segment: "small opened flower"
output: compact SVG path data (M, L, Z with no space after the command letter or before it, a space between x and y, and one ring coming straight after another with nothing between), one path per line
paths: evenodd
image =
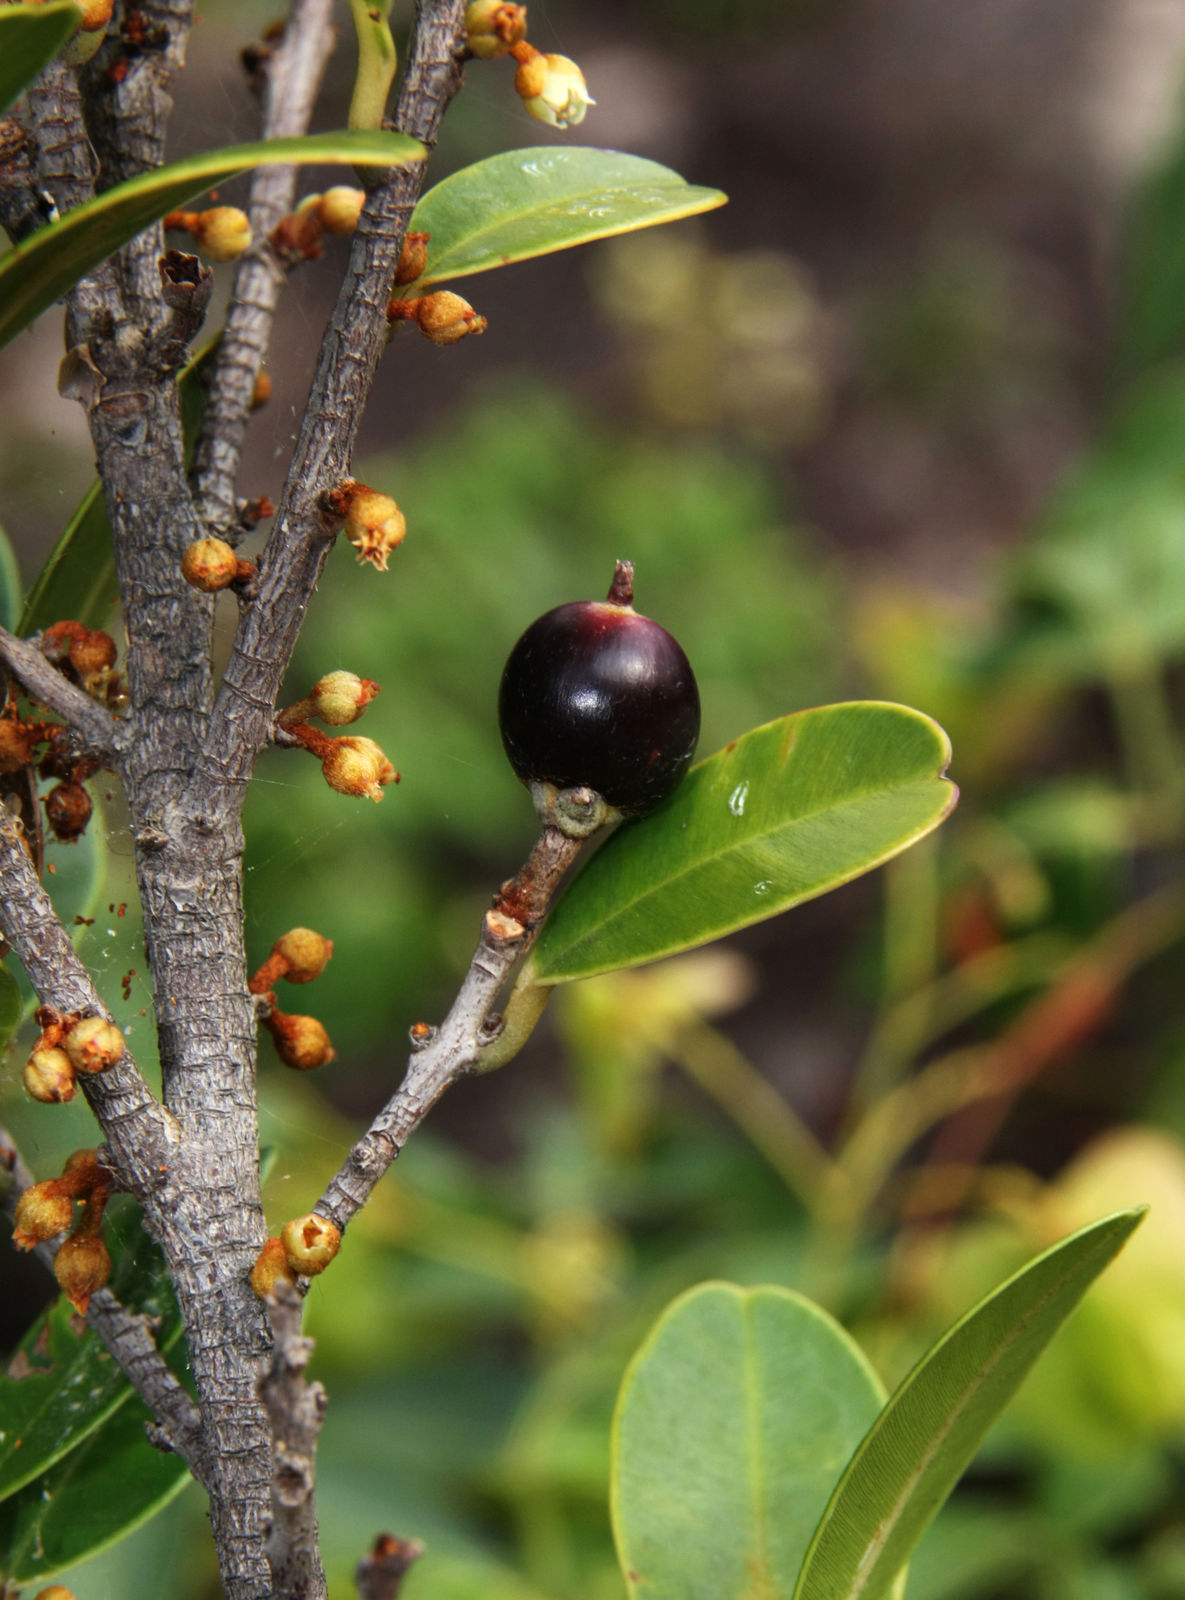
M335 1224L313 1212L289 1221L282 1230L281 1237L289 1266L300 1275L310 1277L322 1273L338 1253L341 1243L341 1233Z
M405 539L407 523L395 499L355 480L346 479L327 491L323 497L323 506L331 515L343 519L343 532L358 552L359 563L371 563L378 571L386 571L389 555Z
M514 84L527 112L537 120L560 129L575 126L582 122L589 107L596 103L589 94L584 76L577 64L569 58L555 54L542 54L524 41L512 47L511 53L519 63Z

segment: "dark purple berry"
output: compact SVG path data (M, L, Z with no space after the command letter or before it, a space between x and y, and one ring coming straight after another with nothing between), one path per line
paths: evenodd
M527 784L548 782L560 790L587 786L621 812L636 816L653 810L675 790L691 763L699 734L700 708L695 678L682 648L663 627L632 610L632 564L619 562L608 601L568 603L545 613L528 628L512 650L500 684L499 717L503 743L515 773Z

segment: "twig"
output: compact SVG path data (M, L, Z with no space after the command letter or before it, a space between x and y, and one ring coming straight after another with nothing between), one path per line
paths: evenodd
M303 1600L322 1600L327 1593L326 1579L319 1554L314 1490L316 1446L326 1407L326 1394L320 1382L306 1383L303 1372L313 1352L313 1341L300 1333L302 1300L293 1286L282 1281L276 1285L269 1308L274 1344L270 1366L259 1388L270 1421L273 1442L272 1465L272 1523L267 1549L276 1594L298 1596Z
M155 1420L148 1429L151 1442L180 1456L200 1482L206 1483L208 1467L199 1411L167 1365L152 1336L150 1319L129 1310L105 1287L91 1294L86 1320L127 1377L138 1396L153 1413ZM25 1164L8 1130L0 1125L0 1169L11 1174L11 1188L3 1195L2 1208L12 1217L21 1196L34 1182L33 1174ZM55 1250L49 1242L38 1244L33 1253L52 1274Z
M185 801L189 812L237 814L258 752L267 741L272 711L310 599L333 538L320 510L320 494L347 476L359 421L386 341L388 296L410 215L424 183L422 162L393 169L370 193L354 236L348 271L325 337L288 478L270 538L261 558L258 596L242 617L212 718L199 777ZM458 56L463 26L464 0L421 0L395 121L396 129L433 146L444 110L462 82Z
M274 314L287 272L268 239L274 227L293 209L298 169L291 166L263 166L254 174L248 211L255 243L240 263L210 385L193 474L200 517L219 532L232 527L235 519L235 486L254 388L271 335ZM295 0L282 42L273 48L264 68L266 91L262 134L268 139L299 135L306 130L327 60L333 49L332 0Z
M21 685L30 697L62 719L75 735L80 754L93 755L105 764L114 761L120 743L126 731L103 706L61 673L34 644L19 638L0 626L0 662Z
M546 827L521 873L503 888L495 908L486 913L479 942L457 996L443 1024L411 1055L400 1087L352 1150L312 1210L344 1231L425 1115L458 1078L479 1062L483 1050L498 1036L490 1010L516 962L529 950L546 906L584 843ZM522 917L511 915L498 907L513 907Z
M423 1545L417 1540L403 1540L391 1535L384 1534L378 1536L370 1553L359 1561L355 1571L355 1582L360 1600L396 1600L404 1578L412 1565L423 1553Z
M60 1012L109 1015L40 882L15 822L0 819L0 930L18 956L40 1001ZM128 1052L105 1072L82 1075L82 1088L110 1147L111 1164L122 1186L142 1200L160 1185L162 1171L168 1167L178 1140L176 1125L154 1097Z

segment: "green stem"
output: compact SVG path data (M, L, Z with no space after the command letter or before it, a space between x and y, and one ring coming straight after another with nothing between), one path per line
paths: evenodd
M388 98L397 67L397 53L387 18L387 0L377 4L361 0L349 0L358 43L358 65L347 125L352 130L381 129Z

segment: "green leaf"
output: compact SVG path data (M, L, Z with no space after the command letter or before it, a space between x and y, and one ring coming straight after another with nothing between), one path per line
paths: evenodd
M146 1442L144 1428L150 1414L137 1398L111 1416L82 1445L0 1505L0 1572L15 1584L40 1582L98 1553L138 1527L179 1493L190 1480L189 1470L178 1456L161 1453Z
M219 182L258 165L347 163L379 167L401 166L423 158L423 146L399 134L371 131L344 131L238 145L196 155L140 175L109 190L13 247L0 262L0 345L8 341L82 277L139 233L171 211L188 203Z
M1185 237L1179 224L1185 205L1185 138L1180 133L1165 158L1143 183L1136 195L1122 245L1118 326L1118 356L1128 372L1146 368L1161 360L1185 353Z
M20 611L22 590L18 563L11 543L5 530L0 526L0 624L11 631Z
M991 1425L1050 1339L1142 1219L1143 1210L1121 1212L1076 1232L1036 1258L957 1322L900 1385L849 1465L819 1525L794 1592L794 1600L875 1600L886 1593L914 1546L955 1485Z
M789 1290L706 1283L679 1298L668 1308L632 1362L622 1383L613 1429L612 1511L617 1547L629 1595L652 1600L771 1600L790 1594L813 1530L847 1459L881 1409L885 1391L855 1343L824 1311Z
M22 997L20 988L14 976L7 966L0 962L0 1057L7 1050L9 1042L20 1020L22 1011Z
M12 1495L73 1451L131 1397L132 1389L95 1334L61 1297L34 1324L0 1377L0 1416L3 1420L0 1460L0 1501ZM167 1349L181 1333L181 1322L159 1249L142 1229L137 1208L124 1204L104 1231L114 1261L109 1288L127 1308L160 1319L157 1338L160 1349Z
M521 980L523 986L556 984L658 959L777 914L876 867L934 829L954 807L958 790L942 776L950 757L949 743L939 726L919 712L885 702L854 702L799 712L753 730L695 767L667 807L618 831L591 860L547 920Z
M71 3L54 3L46 5L3 6L0 10L0 116L4 113L29 83L34 80L70 37L81 18L80 9Z
M460 170L426 192L415 209L410 228L430 234L427 268L415 287L472 274L604 238L704 212L726 203L727 197L718 190L693 186L662 165L633 155L581 147L546 146L522 149L493 156Z
M96 481L84 496L52 550L27 597L15 631L23 637L68 617L95 629L105 624L118 597L110 526L100 483ZM217 349L215 338L189 361L179 375L180 403L187 447L193 443L205 404L207 375Z

